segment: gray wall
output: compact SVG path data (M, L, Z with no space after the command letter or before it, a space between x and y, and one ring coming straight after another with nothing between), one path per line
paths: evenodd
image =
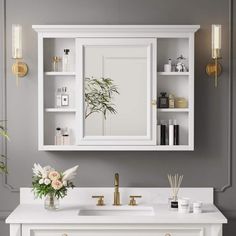
M34 162L53 165L57 168L66 168L76 164L80 165L79 175L77 179L77 186L113 186L113 175L116 171L120 173L122 186L137 186L154 187L167 186L166 174L172 172L184 173L183 185L187 187L212 187L220 188L227 184L228 168L227 156L228 134L228 84L229 80L228 75L229 56L228 39L229 35L228 6L228 1L224 0L132 0L43 0L38 1L32 0L7 0L6 14L7 18L7 106L8 125L11 139L8 145L8 159L9 173L7 182L15 188L31 185L31 169ZM195 66L196 70L195 93L195 152L37 152L37 35L31 28L31 24L200 24L201 28L196 35L196 61ZM208 79L205 73L205 67L211 55L210 28L211 23L219 23L223 25L223 61L224 72L220 79L218 90L213 88L213 80ZM30 69L29 75L21 81L20 87L16 89L15 80L11 73L11 23L19 23L23 25L24 37L24 58ZM233 226L236 218L236 186L233 182L233 186L224 192L215 194L215 203L231 220L229 225L225 227L225 235L233 235L236 231ZM17 206L19 199L19 194L0 185L0 211L11 211ZM9 228L0 223L0 236L5 235ZM235 176L235 148L233 148L233 181ZM235 143L235 127L233 133L233 143ZM0 51L2 57L2 43ZM234 110L234 121L236 115ZM234 70L236 66L234 61Z

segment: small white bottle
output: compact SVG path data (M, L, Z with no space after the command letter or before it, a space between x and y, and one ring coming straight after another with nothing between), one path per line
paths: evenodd
M56 128L55 141L55 145L62 145L63 143L63 136L62 135L61 128L57 127L59 128Z
M197 201L199 202L194 202L193 205L193 213L200 214L198 213L202 213L202 202Z
M63 87L62 89L61 100L61 106L69 106L69 94L67 92L67 87Z
M168 64L164 64L164 72L171 72L172 64L172 63L171 59L168 59Z
M65 128L63 132L63 145L70 145L70 138L68 128Z
M70 49L64 49L63 62L62 61L63 65L63 72L69 72L70 70L70 54L69 56Z
M174 126L172 120L169 120L169 145L172 146L174 145Z
M56 92L55 99L55 105L57 108L62 106L62 103L61 90L59 87Z

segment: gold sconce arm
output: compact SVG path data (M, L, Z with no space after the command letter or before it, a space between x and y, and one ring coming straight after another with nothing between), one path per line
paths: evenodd
M12 72L15 76L22 77L26 76L28 72L28 67L26 63L16 60L16 61L12 66Z

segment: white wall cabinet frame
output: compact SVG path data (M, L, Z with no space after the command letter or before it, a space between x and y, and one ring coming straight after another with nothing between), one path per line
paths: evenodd
M166 151L181 151L194 150L194 34L201 27L197 25L107 25L36 25L32 27L38 34L38 144L39 150L52 151L99 150L119 150ZM71 117L75 120L82 116L82 111L78 104L81 104L81 87L79 90L80 92L75 95L75 106L66 111L61 109L56 110L52 107L45 107L44 101L45 97L45 81L46 76L52 78L57 76L64 77L68 76L75 77L75 87L79 88L79 72L76 66L76 70L69 73L52 73L49 71L45 71L44 64L44 49L46 40L50 39L67 40L73 41L78 48L78 40L82 41L86 38L92 41L96 39L100 40L104 39L108 40L112 38L118 42L124 40L130 40L134 42L136 39L152 40L150 50L152 54L151 59L152 87L150 100L153 100L155 93L157 98L158 84L161 78L169 80L176 76L181 78L182 81L188 81L188 108L184 110L167 111L161 109L156 112L151 112L151 122L149 125L149 132L147 137L135 140L132 136L125 140L117 140L117 138L113 138L109 140L99 139L94 140L83 135L80 131L82 127L82 122L78 123L74 122L75 141L73 144L64 146L58 145L54 145L53 141L49 142L45 141L45 126L50 126L47 119L48 116L61 116L62 113ZM161 70L157 71L158 64L160 60L158 45L158 40L164 39L182 39L188 39L188 46L189 72L176 75L176 72L170 75L165 73ZM183 144L174 146L164 145L156 145L156 133L154 128L159 117L172 117L172 115L184 120L184 125L186 132ZM76 60L82 59L81 56L76 54ZM150 109L154 111L155 107Z

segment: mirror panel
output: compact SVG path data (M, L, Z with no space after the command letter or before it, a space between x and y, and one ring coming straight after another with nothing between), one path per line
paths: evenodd
M147 65L146 48L139 46L86 46L84 49L85 71L84 83L85 87L84 93L85 113L85 136L147 136Z

